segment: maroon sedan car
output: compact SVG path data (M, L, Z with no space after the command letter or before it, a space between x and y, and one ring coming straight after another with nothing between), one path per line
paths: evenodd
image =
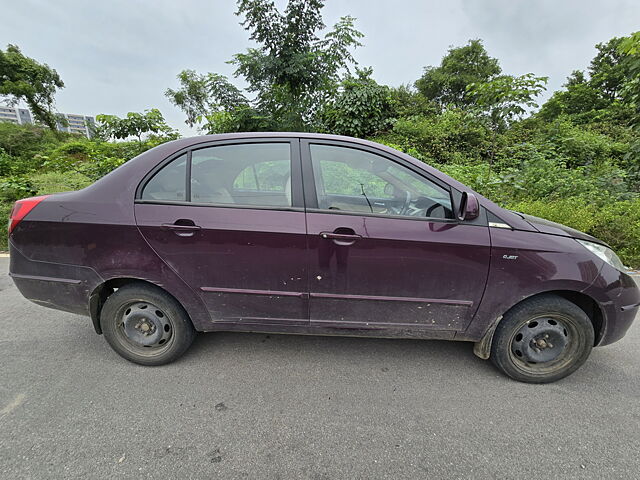
M606 345L621 339L633 321L640 302L640 292L614 252L600 240L561 225L503 209L457 181L401 152L364 140L336 136L290 133L250 133L207 136L173 141L147 151L83 190L17 201L10 218L10 274L24 297L40 305L90 316L97 333L103 333L113 349L126 359L145 365L160 365L176 359L190 346L197 331L240 331L459 340L475 342L474 352L517 380L540 383L553 381L570 374L586 361L593 346Z

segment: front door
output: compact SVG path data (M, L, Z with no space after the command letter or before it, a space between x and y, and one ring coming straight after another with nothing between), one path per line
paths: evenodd
M135 206L136 221L143 235L158 254L204 300L215 322L253 324L308 324L308 284L305 223L300 175L299 140L277 139L263 140L251 143L246 141L197 147L170 160L147 181Z
M307 210L307 225L309 249L310 320L312 326L344 328L449 331L463 330L471 319L481 299L487 278L490 254L488 226L461 223L454 219L452 193L449 186L429 177L426 173L383 152L353 145L311 140L302 142Z

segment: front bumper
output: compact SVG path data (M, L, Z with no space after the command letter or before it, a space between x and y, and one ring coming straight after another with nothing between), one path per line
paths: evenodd
M584 293L596 299L601 309L603 318L603 324L595 345L602 346L613 343L623 338L633 323L640 306L640 290L634 279L629 275L619 271L605 264L598 278Z

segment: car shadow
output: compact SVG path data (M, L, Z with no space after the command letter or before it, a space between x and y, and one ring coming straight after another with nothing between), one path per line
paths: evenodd
M403 366L408 364L423 365L431 369L442 367L446 369L477 369L475 373L480 373L484 370L495 371L491 364L476 357L473 353L473 344L469 342L438 340L398 339L358 337L232 332L215 332L199 334L192 346L185 356L185 361L196 362L218 359L226 355L242 352L243 361L279 362L283 361L313 363L323 366L330 364L334 366L368 365L374 367L387 368L391 365Z

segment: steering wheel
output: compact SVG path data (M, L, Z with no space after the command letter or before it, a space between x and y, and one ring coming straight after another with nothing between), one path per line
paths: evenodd
M431 217L432 212L439 207L442 207L444 210L445 216L446 218L446 207L445 207L437 202L435 203L429 207L427 209L425 213L425 217Z
M411 203L412 198L411 193L412 192L406 191L405 192L405 200L403 205L400 210L400 215L406 215L409 210Z

